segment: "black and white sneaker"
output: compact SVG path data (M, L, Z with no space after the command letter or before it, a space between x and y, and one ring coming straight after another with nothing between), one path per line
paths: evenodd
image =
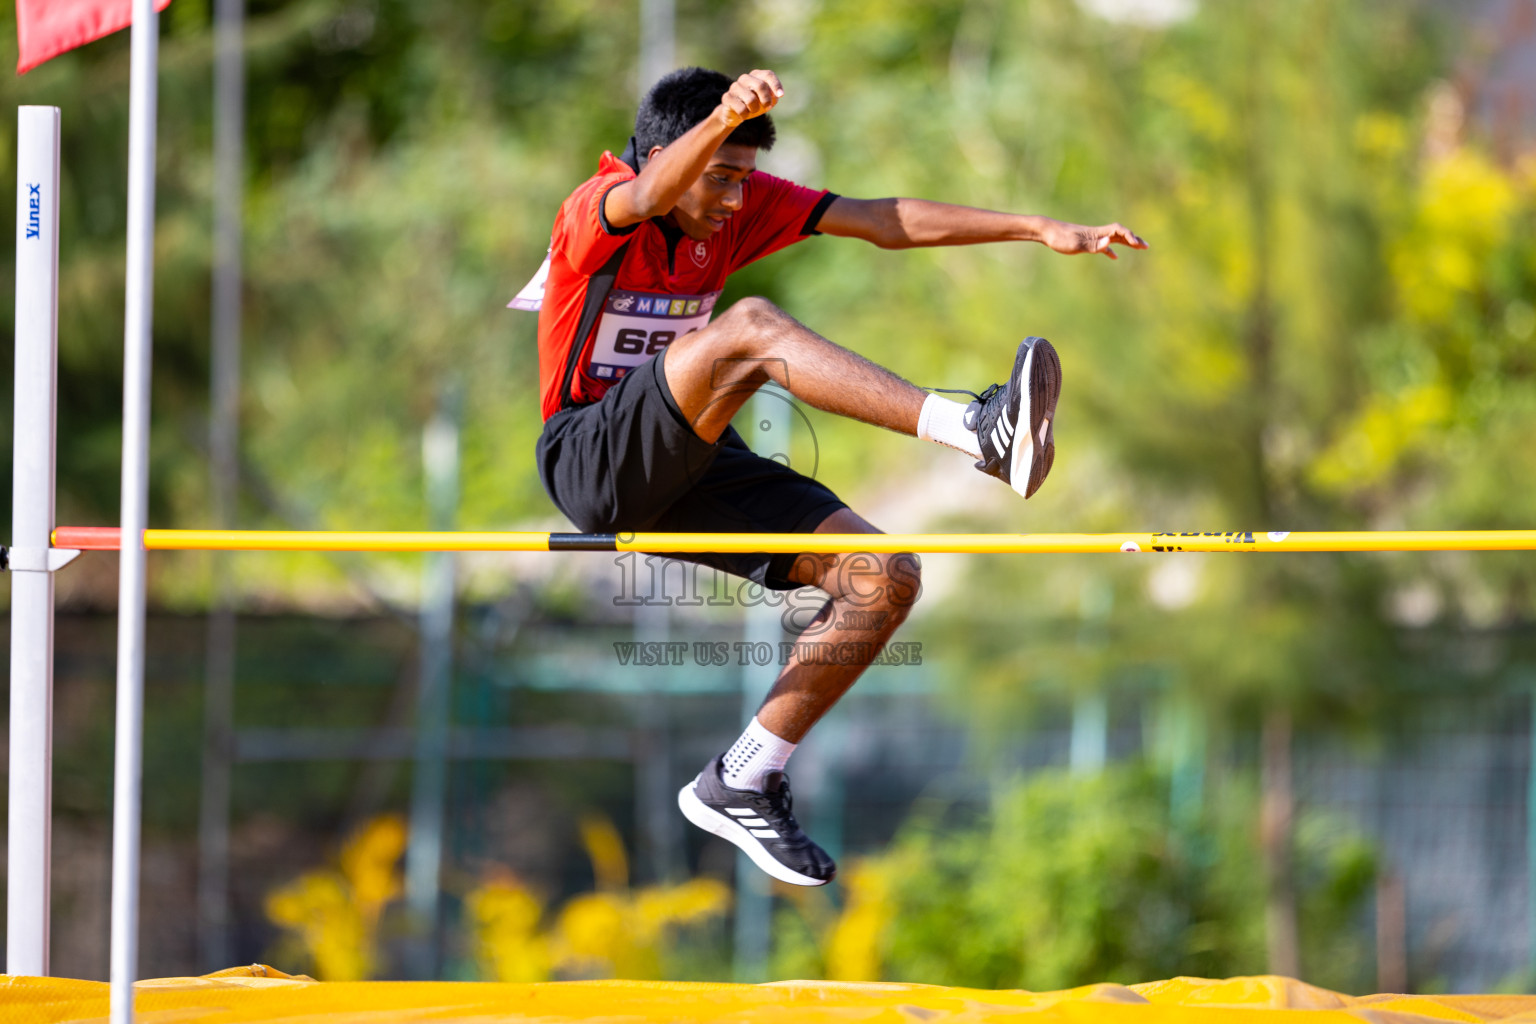
M695 825L725 839L742 849L757 866L774 878L796 885L820 886L832 881L837 868L831 857L807 837L792 815L792 799L787 778L781 771L769 774L767 792L731 789L720 778L720 756L711 760L697 778L679 791L678 804L684 815Z
M1062 376L1059 358L1049 341L1031 336L1020 343L1008 382L989 386L966 409L964 425L976 432L983 458L975 467L1009 484L1027 499L1036 492L1053 465L1055 452L1053 423L1060 393Z

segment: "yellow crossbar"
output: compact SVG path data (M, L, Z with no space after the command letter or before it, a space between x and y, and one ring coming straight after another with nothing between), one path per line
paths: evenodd
M1536 550L1536 530L1046 534L829 534L665 533L406 532L176 530L149 529L144 532L144 546L150 550L435 552L439 551L631 551L665 554L707 552L730 553L973 553L996 554L1064 553L1494 551ZM116 529L61 527L54 532L55 547L94 550L119 550L121 541Z

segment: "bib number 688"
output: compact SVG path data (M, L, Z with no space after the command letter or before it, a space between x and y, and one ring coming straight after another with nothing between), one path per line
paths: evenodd
M617 353L630 355L639 354L653 355L661 351L676 338L678 332L671 330L661 330L650 332L636 328L627 328L618 330L613 347Z

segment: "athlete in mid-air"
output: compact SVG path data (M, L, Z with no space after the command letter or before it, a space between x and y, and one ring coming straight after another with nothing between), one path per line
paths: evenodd
M1040 486L1054 462L1053 422L1062 380L1057 354L1043 338L1021 342L1005 382L986 388L969 405L939 397L821 336L762 298L746 298L713 315L729 273L817 233L856 238L890 249L1012 241L1039 241L1057 252L1114 255L1112 244L1145 249L1146 243L1120 224L1095 227L906 198L859 200L805 187L755 170L758 152L772 147L776 133L768 114L785 93L773 71L755 70L732 81L718 72L691 67L663 77L641 102L630 146L620 158L605 151L596 173L566 198L555 219L547 264L511 305L540 311L538 329L543 428L536 450L541 479L555 504L583 531L879 533L822 484L749 450L730 420L757 389L771 381L812 407L958 449L1026 498ZM920 590L914 555L710 555L686 556L778 590L817 586L831 597L814 623L831 649L867 653L844 665L794 651L746 731L678 794L687 819L738 846L774 878L800 885L825 885L836 873L833 860L804 834L793 816L785 765L797 744L862 673L907 615Z

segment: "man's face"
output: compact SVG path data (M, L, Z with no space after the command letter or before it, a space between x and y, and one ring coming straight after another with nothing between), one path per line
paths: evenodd
M743 181L756 169L757 147L726 144L719 147L702 174L681 197L671 214L678 227L690 238L704 241L721 229L729 218L741 209ZM657 147L651 151L651 158L661 149Z

